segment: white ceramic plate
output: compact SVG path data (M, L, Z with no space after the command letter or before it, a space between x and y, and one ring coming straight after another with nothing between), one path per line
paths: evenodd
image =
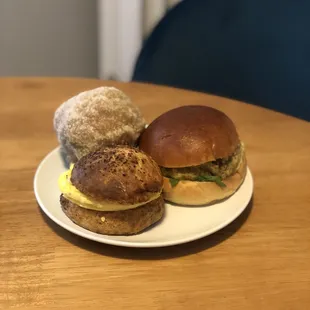
M70 221L61 209L59 201L60 192L58 188L57 181L60 174L66 170L64 165L58 147L46 156L37 169L34 180L34 189L37 200L41 208L49 218L65 229L75 234L98 242L120 246L133 247L159 247L180 244L198 239L211 234L221 229L230 223L240 215L246 208L251 198L253 190L253 179L249 168L244 183L234 195L225 201L212 205L201 207L188 207L171 205L166 202L166 213L164 219L150 229L140 234L133 236L110 236L94 233L82 228Z

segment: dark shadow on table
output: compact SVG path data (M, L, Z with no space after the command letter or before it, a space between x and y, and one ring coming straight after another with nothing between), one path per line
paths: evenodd
M133 248L121 247L99 243L98 242L92 241L76 235L64 229L52 221L41 211L42 216L44 220L55 233L74 245L89 251L106 256L126 259L147 260L169 259L198 253L213 247L225 241L237 232L250 216L253 206L254 197L253 196L244 212L239 217L226 227L213 234L198 240L183 244L174 246L157 248Z

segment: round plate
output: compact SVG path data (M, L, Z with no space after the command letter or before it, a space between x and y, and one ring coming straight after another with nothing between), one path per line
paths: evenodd
M151 228L137 235L131 236L113 236L103 235L91 232L73 223L62 211L59 201L60 192L58 188L57 181L60 174L66 170L58 147L46 156L37 169L34 180L34 189L37 200L41 208L49 218L65 229L75 234L98 242L120 246L133 247L159 247L175 245L195 240L211 234L226 226L239 216L246 208L251 198L253 190L253 179L250 171L248 168L246 177L242 185L236 193L228 199L219 203L213 205L198 207L177 206L166 203L166 213L163 219Z

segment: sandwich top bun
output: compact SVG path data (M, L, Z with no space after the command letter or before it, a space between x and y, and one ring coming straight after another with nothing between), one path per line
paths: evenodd
M114 144L121 144L134 145L145 126L145 121L141 114L140 110L131 102L130 98L119 89L112 87L101 87L85 91L71 98L62 104L56 111L54 117L54 126L61 148L63 154L67 163L73 163L86 154L103 146Z
M161 194L163 183L163 178L157 164L147 155L135 148L127 146L116 146L114 147L107 147L83 156L71 169L63 174L59 179L59 186L63 196L81 207L89 209L107 211L116 211L132 209L158 198Z
M192 166L198 165L221 158L229 157L240 143L239 137L234 124L224 113L216 109L205 106L182 106L169 111L161 115L151 123L141 135L139 144L140 148L148 154L162 167L173 168Z

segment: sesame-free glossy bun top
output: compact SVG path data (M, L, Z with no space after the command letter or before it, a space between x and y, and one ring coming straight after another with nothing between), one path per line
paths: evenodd
M239 137L234 124L228 116L219 110L205 106L196 106L184 106L173 109L161 115L152 122L142 134L140 138L139 145L140 149L150 155L160 166L172 168L185 167L198 165L221 158L228 157L233 153L240 142Z

